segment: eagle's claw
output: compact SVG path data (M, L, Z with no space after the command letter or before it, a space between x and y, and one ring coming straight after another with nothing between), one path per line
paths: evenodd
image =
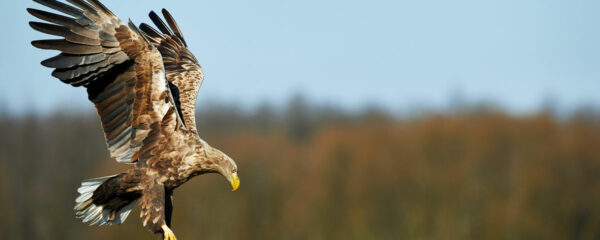
M173 231L166 225L162 225L163 234L164 238L164 240L177 240L176 236L175 236Z

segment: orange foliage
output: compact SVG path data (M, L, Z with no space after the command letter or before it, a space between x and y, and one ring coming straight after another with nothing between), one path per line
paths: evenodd
M516 117L493 113L433 115L407 120L398 120L385 115L370 115L313 117L292 121L276 114L272 120L259 116L224 113L199 114L199 130L208 142L226 152L238 162L242 184L237 192L230 192L226 181L215 175L199 176L175 191L174 230L181 239L566 239L592 239L600 236L600 147L600 124L595 120L573 118L567 121L559 121L545 114L528 117ZM0 238L5 239L148 239L150 234L143 229L134 213L122 227L91 228L80 223L72 216L71 207L80 180L115 173L118 164L108 159L97 120L91 117L54 116L50 122L56 126L48 128L49 119L4 119L1 152L1 183L0 212L10 215L0 219Z

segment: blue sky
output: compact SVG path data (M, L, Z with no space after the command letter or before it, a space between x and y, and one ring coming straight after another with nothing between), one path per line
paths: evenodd
M468 101L492 101L514 112L533 112L550 98L562 108L569 109L585 104L600 105L600 6L599 0L531 0L527 1L507 0L484 1L478 0L434 1L362 1L314 0L224 1L170 0L121 1L103 0L105 4L122 19L131 18L135 23L148 22L147 13L151 10L169 9L179 23L191 49L203 66L206 78L199 95L199 104L214 101L240 104L249 107L265 102L277 104L284 103L294 94L301 93L311 101L355 109L366 105L379 104L390 110L409 109L416 106L444 107L457 94ZM57 53L32 48L29 41L53 37L32 31L26 23L32 19L25 11L26 7L41 7L31 1L0 1L4 34L0 67L4 76L0 80L0 105L16 113L31 111L47 112L56 109L93 111L83 90L65 85L50 76L51 70L38 65L40 61Z

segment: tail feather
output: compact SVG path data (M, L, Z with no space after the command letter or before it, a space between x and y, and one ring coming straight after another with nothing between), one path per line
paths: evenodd
M120 189L109 189L109 192L105 189L101 192L95 193L98 188L109 181L117 182L120 181L123 174L119 174L110 176L86 180L82 182L77 191L81 194L75 200L76 204L74 210L77 218L90 225L105 225L120 224L124 222L137 201L137 197L132 198L129 196L126 198L119 196ZM94 199L94 196L104 199L104 202L98 202L98 199ZM120 204L111 204L111 199L115 199ZM127 199L128 201L123 202L123 199ZM120 186L118 185L112 184L111 186ZM99 196L99 194L104 194L104 196Z

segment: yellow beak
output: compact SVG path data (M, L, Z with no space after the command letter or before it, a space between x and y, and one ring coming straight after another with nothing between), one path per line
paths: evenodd
M232 173L231 174L231 182L233 190L231 191L235 191L239 188L240 182L240 180L236 172Z

